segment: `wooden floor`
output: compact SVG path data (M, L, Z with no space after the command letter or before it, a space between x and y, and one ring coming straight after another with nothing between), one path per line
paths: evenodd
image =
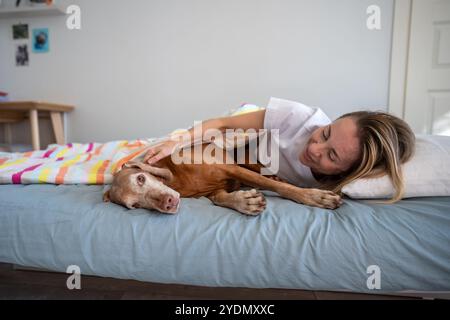
M131 280L123 280L86 276L81 276L81 290L69 290L66 286L68 274L44 272L14 270L11 264L0 263L0 299L16 300L21 299L64 299L90 299L124 300L157 299L188 300L192 299L247 300L258 300L262 299L273 300L288 300L292 299L299 300L358 299L416 299L412 298L365 294L339 293L333 292L275 289L220 288L215 288L181 285L169 285L143 282Z

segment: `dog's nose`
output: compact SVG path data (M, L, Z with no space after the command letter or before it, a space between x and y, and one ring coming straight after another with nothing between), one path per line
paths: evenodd
M166 195L163 202L164 204L164 208L167 210L169 210L175 207L179 204L180 199L176 197L170 195Z

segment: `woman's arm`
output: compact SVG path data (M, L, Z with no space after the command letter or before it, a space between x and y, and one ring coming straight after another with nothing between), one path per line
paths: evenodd
M264 125L265 109L257 111L251 112L240 115L226 117L216 118L204 121L188 130L190 136L190 140L193 145L194 141L194 132L198 131L202 138L204 132L209 129L216 129L224 132L228 129L241 129L245 130L252 129L258 130L263 129ZM144 158L144 162L151 164L155 163L161 159L171 154L180 142L172 140L168 140L151 148L150 148Z
M264 125L264 121L266 109L257 111L251 112L240 115L225 117L216 119L221 123L222 123L222 127L226 129L241 129L245 130L250 129L254 129L256 130L263 129Z
M206 130L211 129L217 129L223 132L227 129L244 129L242 130L254 129L256 130L263 129L264 125L265 110L261 110L257 111L251 112L245 114L233 116L217 118L212 119L201 122L201 131L202 135ZM200 129L197 125L189 130L189 134L191 135L191 141L195 140L194 139L194 129Z

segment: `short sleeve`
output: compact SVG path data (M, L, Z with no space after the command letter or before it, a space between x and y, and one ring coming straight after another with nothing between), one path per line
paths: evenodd
M309 129L314 129L318 125L327 125L332 121L319 109L310 107L298 102L275 98L271 98L267 107L264 120L264 128L269 130L274 129L279 129L280 134L286 133L289 134L293 134L292 130L298 130L301 128L308 130ZM309 125L312 125L314 128L310 128ZM314 119L313 123L309 120Z

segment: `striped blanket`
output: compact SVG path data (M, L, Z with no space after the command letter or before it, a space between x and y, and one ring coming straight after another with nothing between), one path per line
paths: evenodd
M121 169L125 162L142 157L148 148L166 139L167 137L142 139L130 141L113 141L102 144L98 143L57 145L49 145L46 150L21 153L8 153L0 152L0 184L90 184L94 185L111 184L114 173ZM226 115L238 115L263 109L255 105L244 103L237 110L233 110ZM220 148L235 148L235 138L222 140L218 139L213 142ZM180 134L188 129L177 129L169 135ZM241 136L246 138L246 133Z
M149 140L117 141L109 142L102 144L98 143L80 144L54 145L49 145L47 150L22 153L0 153L0 184L39 184L43 183L50 184L96 184L98 185L111 183L113 175L125 162L144 154L148 147L158 143L160 139L147 139Z

